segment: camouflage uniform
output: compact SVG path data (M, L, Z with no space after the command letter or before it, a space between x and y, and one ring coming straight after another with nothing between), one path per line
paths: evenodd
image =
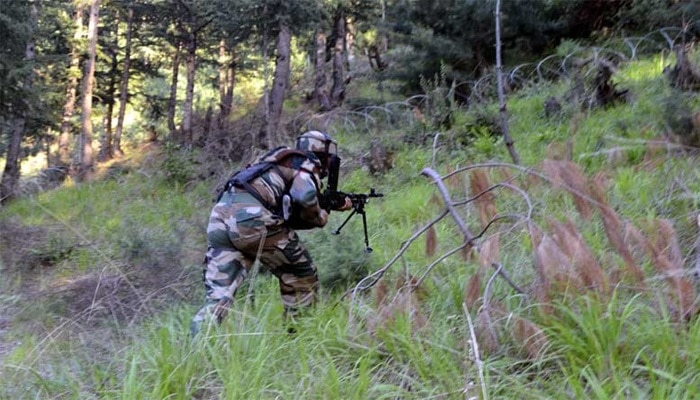
M296 308L309 306L314 302L318 286L317 271L308 252L300 241L297 234L276 210L280 208L279 202L283 194L288 194L294 207L294 218L303 225L302 230L326 225L328 213L319 207L318 198L321 189L320 180L321 170L319 161L312 152L305 155L292 154L277 162L278 168L272 168L249 183L257 193L258 199L243 188L232 187L223 194L211 212L207 232L208 247L203 274L206 291L206 303L193 318L191 328L193 334L200 330L204 322L213 320L220 323L225 316L236 291L247 276L257 257L279 280L282 300L286 315L295 312ZM267 209L259 199L264 201Z

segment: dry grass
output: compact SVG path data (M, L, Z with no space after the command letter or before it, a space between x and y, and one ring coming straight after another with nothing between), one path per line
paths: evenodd
M489 190L491 186L486 170L478 169L473 171L470 176L470 185L471 195L475 200L475 204L477 208L482 228L485 228L497 213L497 209L495 205L495 194Z
M568 258L569 262L573 267L585 289L598 291L606 294L610 292L610 278L606 273L574 224L572 220L567 218L564 222L550 220L550 226L553 233L553 239Z
M417 285L417 278L410 276L407 278L400 276L394 283L393 289L383 280L374 286L373 292L376 311L367 319L366 324L367 329L370 334L374 335L381 330L391 329L396 322L398 318L407 318L412 328L412 331L417 331L423 328L428 324L428 320L421 308L421 304L425 301L426 294L423 288Z
M426 239L425 252L426 256L431 257L435 255L437 247L437 234L434 226L430 226L426 233Z
M519 317L516 317L511 332L514 342L520 345L521 350L524 354L526 359L531 360L538 360L543 354L545 349L548 347L549 341L546 334L538 325L527 319Z
M585 220L591 217L592 211L589 199L589 181L577 165L569 161L543 160L541 167L545 174L550 178L553 183L566 188L573 198L575 207Z

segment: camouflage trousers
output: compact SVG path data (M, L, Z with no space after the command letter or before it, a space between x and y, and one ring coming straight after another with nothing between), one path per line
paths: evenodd
M246 278L258 256L262 265L278 278L285 315L294 314L299 308L311 305L315 300L318 284L317 272L309 254L300 241L296 232L282 225L283 220L265 208L248 193L227 193L212 210L207 229L207 238L208 246L203 273L203 279L206 291L206 302L193 318L191 324L191 330L194 335L206 324L212 322L219 323L225 318L237 290Z

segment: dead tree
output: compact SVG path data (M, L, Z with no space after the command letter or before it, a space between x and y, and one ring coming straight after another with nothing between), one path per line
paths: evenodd
M681 90L696 90L700 89L700 73L688 58L686 46L676 46L676 64L673 68L667 67L664 69L664 73L669 80L672 86Z
M620 102L624 102L628 93L628 89L621 90L617 90L616 85L611 79L613 74L612 66L607 63L601 62L598 66L598 71L594 81L595 87L595 97L596 105L604 107L613 105Z
M504 91L504 80L502 71L501 50L500 25L500 0L496 0L495 20L496 32L496 66L498 86L499 112L499 117L502 135L503 135L506 146L512 159L515 164L520 164L520 158L514 146L514 141L510 134L508 124L508 117L507 108Z

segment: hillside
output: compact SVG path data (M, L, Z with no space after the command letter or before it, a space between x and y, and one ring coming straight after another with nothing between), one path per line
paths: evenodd
M188 336L189 320L202 301L201 262L206 247L205 229L215 189L238 165L229 165L200 149L182 149L160 143L134 144L123 159L101 165L94 183L66 184L21 198L0 210L0 363L0 398L264 398L374 399L479 398L695 398L700 396L700 331L697 286L693 272L700 266L700 157L687 138L697 134L698 96L673 89L663 71L675 61L659 55L617 63L610 82L620 96L605 105L585 101L595 97L595 68L580 67L586 84L579 93L574 79L538 80L536 68L508 96L508 125L522 164L513 164L499 131L497 103L487 87L482 103L457 104L439 77L425 83L419 107L412 98L342 109L327 113L328 131L338 140L343 161L340 185L343 191L364 193L373 188L385 194L366 206L371 254L365 253L361 220L355 216L338 236L330 234L347 216L334 213L327 229L301 233L319 267L322 289L321 303L303 320L294 336L282 327L278 283L263 271L253 275L240 291L233 312L220 328L193 339ZM348 102L366 100L374 82L359 79L348 90ZM301 107L287 110L288 123L309 114Z

